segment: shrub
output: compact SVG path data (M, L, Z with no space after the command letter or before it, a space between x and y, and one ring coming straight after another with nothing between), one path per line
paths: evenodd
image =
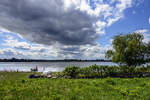
M69 66L65 68L63 72L65 76L68 76L72 78L76 78L78 76L79 72L79 69L81 68L74 66Z
M106 70L108 66L104 66L96 65L96 64L88 67L80 68L80 72L82 77L89 78L93 78L104 77L106 75L106 71L109 71L107 70Z

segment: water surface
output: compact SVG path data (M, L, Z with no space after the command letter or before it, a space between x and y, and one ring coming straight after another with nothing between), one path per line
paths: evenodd
M35 68L36 66L38 67L38 71L41 72L50 71L54 72L57 71L61 71L68 66L74 65L77 66L82 67L86 67L94 64L101 65L107 65L111 66L114 65L118 65L112 62L0 62L0 71L18 71L16 70L21 71L29 71L32 69L30 68Z

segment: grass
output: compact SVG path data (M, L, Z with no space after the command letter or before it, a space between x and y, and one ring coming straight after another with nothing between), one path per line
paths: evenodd
M29 79L28 76L32 73L16 72L0 72L0 100L149 100L150 98L150 94L149 96L150 90L150 78L114 78L94 79Z

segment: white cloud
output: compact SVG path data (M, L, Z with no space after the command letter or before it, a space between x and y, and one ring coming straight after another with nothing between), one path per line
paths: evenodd
M101 0L98 2L97 0L93 0L94 4L93 6L95 6L95 9L92 9L90 5L90 0L64 0L64 7L66 10L70 10L68 9L72 7L72 6L76 8L74 9L80 9L82 11L86 11L89 15L94 16L95 16L99 17L101 13L102 14L103 13L108 14L108 12L112 11L112 7L108 4L103 4L105 3Z
M147 29L143 29L141 30L136 30L135 32L142 34L144 37L144 38L143 42L148 43L150 42L150 34L146 33L149 31Z
M7 35L7 39L4 40L5 43L1 44L4 46L8 46L14 48L27 50L30 49L30 44L29 44L26 42L20 42L16 39L14 39L14 37L10 35Z
M2 31L4 33L5 32L9 33L10 31L0 26L0 31Z
M81 46L76 45L72 46L73 45L64 45L56 44L48 46L43 45L39 44L27 43L29 42L21 41L21 42L17 39L16 39L12 36L10 34L5 37L7 37L2 45L8 47L4 49L0 49L0 57L3 58L10 58L14 57L21 58L38 59L74 59L72 58L81 59L101 59L105 58L105 53L108 49L112 49L113 48L109 45L102 46L98 43L95 44L97 45L89 45L91 44L83 45L79 45Z
M109 18L108 21L107 26L109 27L110 26L121 18L121 16L121 15L114 18Z
M109 17L107 21L109 23L107 25L108 27L111 26L111 25L119 20L124 17L124 10L126 10L128 8L132 7L133 3L133 0L118 0L119 3L116 4L116 8L115 6L112 12L113 17ZM113 3L117 1L116 0L112 0Z
M131 7L133 2L133 0L118 0L120 3L115 6L119 9L119 12L121 12L125 10L127 8Z
M143 42L148 43L150 42L150 34L145 34L147 33L143 34L144 35L144 39Z
M105 32L104 28L105 28L107 23L103 21L97 21L96 24L96 32L99 34L104 34Z
M112 46L109 45L101 46L97 43L97 45L93 46L89 45L83 46L80 48L85 50L83 55L84 59L104 59L105 57L105 55L106 51L112 49Z
M134 32L141 33L147 33L149 31L146 29L140 29L142 30L137 30Z

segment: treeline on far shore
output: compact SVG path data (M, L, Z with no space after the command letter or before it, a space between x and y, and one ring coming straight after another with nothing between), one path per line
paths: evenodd
M56 60L52 60L38 59L22 59L13 58L9 59L0 59L0 62L111 62L111 60L98 59L94 60L88 60L74 59L70 59Z

